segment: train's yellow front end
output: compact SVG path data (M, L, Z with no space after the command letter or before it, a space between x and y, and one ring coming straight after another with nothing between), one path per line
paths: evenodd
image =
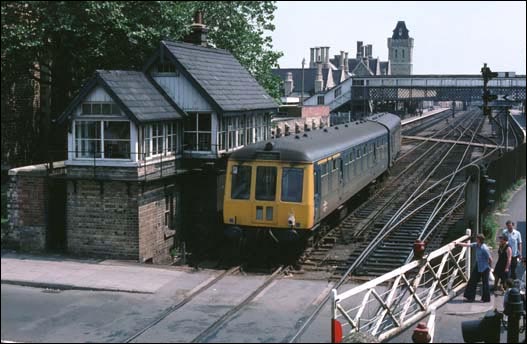
M229 160L227 169L224 198L223 217L227 234L234 235L243 233L248 234L255 233L262 229L269 229L274 236L293 237L304 232L308 232L314 227L314 196L313 165L308 163L286 163L279 161L265 160L237 161Z

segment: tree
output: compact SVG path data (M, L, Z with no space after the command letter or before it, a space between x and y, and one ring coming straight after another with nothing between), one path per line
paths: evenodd
M151 1L81 1L3 1L1 5L1 20L2 24L1 45L2 102L9 97L7 93L23 71L26 78L32 78L43 88L49 88L49 108L38 120L26 121L33 123L31 128L23 127L18 130L32 132L28 139L36 142L32 145L26 145L34 156L24 163L44 161L48 137L56 139L50 144L64 147L64 132L50 134L50 124L65 108L87 79L91 77L96 69L140 69L147 59L157 48L161 39L178 40L189 33L194 13L198 8L204 11L205 24L209 27L210 44L231 51L271 95L278 97L279 81L271 74L271 68L276 67L278 58L283 54L272 51L272 40L265 32L275 30L272 23L275 4L270 1L257 2L235 1L200 2L196 1L177 2ZM2 159L6 158L3 145ZM6 116L2 104L2 117Z

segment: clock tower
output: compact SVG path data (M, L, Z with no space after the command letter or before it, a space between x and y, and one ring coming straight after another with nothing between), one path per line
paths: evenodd
M391 68L391 75L412 75L412 59L414 42L413 44L413 38L409 37L409 30L407 29L404 21L398 21L391 38L388 38L389 59Z

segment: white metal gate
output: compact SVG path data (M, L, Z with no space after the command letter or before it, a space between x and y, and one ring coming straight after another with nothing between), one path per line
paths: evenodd
M352 289L339 294L336 289L333 289L332 311L332 326L341 326L344 337L354 332L361 332L376 336L381 342L401 332L417 321L429 314L433 309L438 308L456 295L458 291L465 287L470 276L470 248L456 247L453 242L429 254L422 259L414 261L386 274ZM470 238L470 229L467 229L467 234L455 242L465 241ZM332 328L332 333L338 333L340 329Z

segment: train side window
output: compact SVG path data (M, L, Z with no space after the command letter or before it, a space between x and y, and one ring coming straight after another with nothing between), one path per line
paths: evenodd
M319 165L320 166L320 170L321 176L323 176L327 174L328 172L327 167L327 163L324 163Z
M314 173L314 185L315 183L314 187L315 195L319 194L319 183L318 178L319 172L318 174L315 170Z
M252 170L251 166L234 165L232 166L231 191L231 199L249 199L251 186L251 176Z
M281 200L287 202L302 202L303 186L303 178L304 170L300 168L282 168L282 181Z
M255 196L256 200L260 200L271 201L275 200L276 192L276 186L277 168L269 166L257 166L257 172L256 179L259 183L256 183L256 191Z
M337 168L337 159L333 159L332 162L332 171L336 170Z

